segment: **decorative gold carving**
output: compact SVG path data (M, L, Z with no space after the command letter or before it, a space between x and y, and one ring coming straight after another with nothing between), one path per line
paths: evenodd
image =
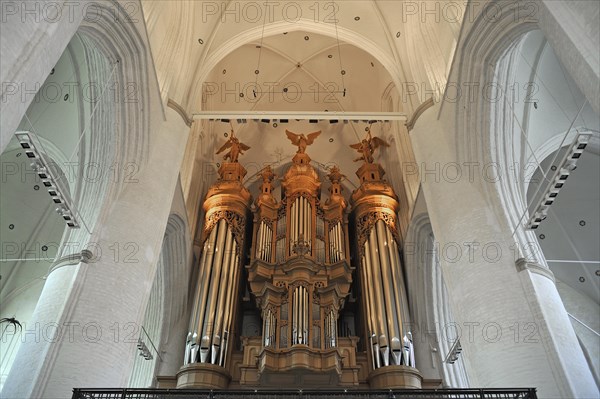
M398 234L395 214L391 213L386 210L367 212L357 219L356 224L358 247L362 256L363 246L366 241L367 240L371 230L375 225L378 220L384 221L389 228L393 236L397 243L401 242ZM384 208L383 204L380 204L379 208Z
M354 159L355 162L363 160L366 163L373 163L374 161L373 155L376 149L381 146L387 147L390 145L380 138L371 136L371 130L369 125L367 132L367 136L359 143L354 144L349 146L352 148L357 150L361 155L361 157Z
M321 131L311 133L306 136L303 134L296 134L287 130L286 129L286 134L288 138L292 143L293 145L298 146L297 154L304 154L306 149L309 145L313 144L314 140L321 134Z
M223 156L224 161L225 160L229 159L231 163L235 163L239 161L238 160L239 155L243 155L243 151L250 149L250 147L240 142L237 137L235 137L234 131L235 130L231 129L230 137L226 143L218 150L216 154L219 154L228 149L230 150Z
M213 229L221 219L225 219L231 230L234 236L234 238L238 246L238 254L242 247L245 230L245 217L244 217L233 211L227 210L220 210L212 213L207 218L204 228L204 238L208 237Z

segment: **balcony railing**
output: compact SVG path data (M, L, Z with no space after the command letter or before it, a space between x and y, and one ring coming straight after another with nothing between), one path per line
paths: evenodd
M488 389L466 389L402 390L376 390L342 389L332 390L328 389L322 390L276 390L268 389L246 390L207 390L185 389L83 389L75 388L72 399L241 399L245 398L254 399L328 399L332 398L381 399L537 399L535 388Z

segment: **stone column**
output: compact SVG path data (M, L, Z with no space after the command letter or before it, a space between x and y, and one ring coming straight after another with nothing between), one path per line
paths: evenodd
M456 326L467 362L470 383L474 386L491 387L529 386L538 388L540 397L596 397L598 391L549 270L517 259L512 233L503 211L486 199L495 192L488 187L499 177L486 165L458 164L454 131L454 107L447 102L440 117L438 105L422 115L411 134L425 196L434 233L439 245L440 262L456 322ZM444 176L445 165L453 165L452 176ZM455 172L458 165L462 173L457 180Z
M153 145L148 163L137 176L137 181L125 186L118 200L113 203L107 220L92 232L90 251L57 265L49 275L25 336L26 340L21 346L2 393L4 398L47 397L71 397L72 387L123 387L127 384L134 358L137 354L136 344L153 280L189 129L175 110L167 109L167 120L154 130Z

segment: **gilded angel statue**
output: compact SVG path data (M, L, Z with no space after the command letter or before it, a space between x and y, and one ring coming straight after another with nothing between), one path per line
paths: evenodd
M358 161L363 160L367 163L373 163L374 161L373 154L376 149L381 146L388 147L389 145L383 140L377 137L371 137L371 133L369 128L367 135L367 137L360 142L349 146L357 150L361 155L361 157L355 159L354 162Z
M237 137L235 137L233 129L232 128L230 137L228 141L218 150L216 154L220 154L227 149L231 149L223 156L224 161L228 159L233 163L238 161L239 155L243 155L243 151L250 149L250 147L240 142Z
M296 152L301 154L305 153L306 147L312 144L317 137L321 134L321 131L314 132L307 135L301 134L296 134L286 130L286 134L288 138L292 143L294 145L298 146L298 151Z

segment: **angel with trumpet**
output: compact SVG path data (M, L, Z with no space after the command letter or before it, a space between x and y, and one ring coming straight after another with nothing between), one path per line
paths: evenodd
M357 150L361 155L360 157L355 159L354 162L361 161L362 159L366 163L373 163L374 159L373 155L376 149L381 146L387 147L390 145L378 137L372 137L370 127L367 130L367 137L360 142L349 146Z
M244 150L245 151L251 148L238 140L235 136L234 131L235 130L231 129L231 133L228 141L218 150L216 154L219 154L223 152L228 149L230 150L223 156L224 161L225 160L229 159L230 162L234 163L238 161L238 157L243 154Z

